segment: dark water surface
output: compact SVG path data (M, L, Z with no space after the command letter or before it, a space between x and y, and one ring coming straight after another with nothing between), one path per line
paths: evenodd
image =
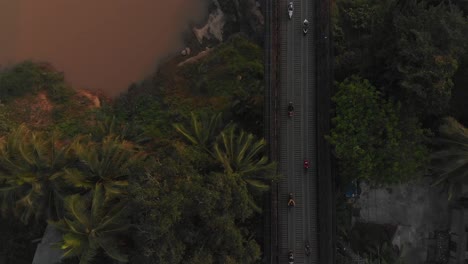
M67 79L74 87L101 90L112 97L125 90L131 82L138 81L154 70L157 60L172 52L182 49L181 32L188 27L186 22L202 17L204 0L41 0L0 0L0 65L7 65L27 59L51 62L59 71L64 71Z

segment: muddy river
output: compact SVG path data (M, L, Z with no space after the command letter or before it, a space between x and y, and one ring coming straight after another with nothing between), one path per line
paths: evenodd
M55 68L65 72L66 80L77 88L85 88L93 90L101 90L112 97L127 89L130 83L139 81L155 69L159 60L172 52L177 52L182 48L181 33L188 27L186 22L199 20L204 10L203 0L39 0L0 0L0 64L4 66L28 59L51 62Z

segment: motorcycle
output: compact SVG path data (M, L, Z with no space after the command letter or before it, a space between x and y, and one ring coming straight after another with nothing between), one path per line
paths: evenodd
M288 116L291 117L293 116L294 106L293 108L293 103L291 102L289 102L288 107Z
M309 241L306 241L305 244L305 252L306 256L309 256L311 252L310 249L310 245Z
M291 251L289 251L288 256L288 260L289 264L294 264L294 259L293 252Z
M291 193L289 194L288 207L295 207L295 203L293 195L293 193Z
M293 14L293 8L294 10L293 6L293 2L290 2L288 5L288 11L289 19L291 19Z
M304 35L306 35L308 31L309 25L309 23L307 19L305 19L303 23L303 31Z

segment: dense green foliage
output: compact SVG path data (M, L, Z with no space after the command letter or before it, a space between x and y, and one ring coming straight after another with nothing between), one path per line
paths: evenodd
M375 184L395 183L404 181L420 175L427 159L428 151L424 144L425 133L414 119L403 119L399 104L385 100L377 90L366 80L354 77L339 84L339 89L333 100L336 104L336 116L333 120L334 126L331 132L330 141L335 147L336 156L340 159L340 175L347 181L358 178L365 179Z
M21 219L22 222L26 223L33 217L39 218L46 214L46 217L57 217L56 213L61 207L61 198L63 195L63 185L57 177L62 169L67 165L66 156L66 148L59 146L57 135L46 133L38 133L32 132L23 125L22 125L6 136L0 143L0 196L2 213L5 217L7 212L12 212Z
M15 127L15 122L11 119L10 114L6 105L2 104L0 104L0 135L4 135L8 133L9 131Z
M187 145L177 141L161 149L166 149L166 153L156 156L161 157L145 179L136 180L132 192L140 212L136 217L140 231L135 241L144 241L134 257L134 261L140 263L256 263L260 256L259 246L252 236L254 235L247 224L248 219L258 214L261 210L258 204L259 192L268 188L266 180L274 178L275 168L262 153L265 144L264 140L256 140L253 135L238 130L230 124L225 128L219 115L199 117L193 113L189 128L179 124L174 126L191 145Z
M42 83L41 71L39 66L31 62L25 62L8 69L2 71L0 75L0 95L3 101L7 101L12 98L26 94L26 93L35 92L37 91Z
M229 40L214 51L212 55L198 65L199 69L197 73L198 76L195 85L207 91L207 95L213 94L218 95L229 95L227 108L220 110L229 113L231 118L245 129L250 129L257 128L253 131L258 135L262 135L263 115L264 79L263 53L260 47L244 38L240 36L234 36Z
M182 122L190 119L191 112L202 113L225 112L225 119L232 120L245 130L253 133L260 138L263 134L263 98L264 94L263 73L263 53L261 48L241 35L235 35L213 49L202 59L182 66L164 65L164 70L151 79L132 86L126 95L121 96L117 102L117 111L116 116L131 122L134 127L143 130L147 136L157 138L171 137L175 134L171 124L175 122Z
M345 190L352 179L363 179L374 185L383 185L408 181L427 174L429 167L436 176L435 183L447 183L451 186L464 175L460 172L466 169L458 167L460 145L456 145L437 139L436 153L432 155L432 166L428 167L433 149L429 144L432 134L437 134L441 118L447 115L454 110L450 105L457 71L466 67L468 35L468 6L464 0L443 1L439 0L337 0L333 5L332 27L334 40L336 93L333 99L335 110L332 130L328 139L334 148L334 153L338 159L340 189ZM338 221L340 233L349 235L351 231L351 213L343 204L338 206L344 219ZM466 99L459 98L457 113L462 113ZM368 256L385 248L370 248L366 251ZM360 236L358 243L374 245ZM465 89L466 83L458 83L459 90ZM467 94L460 91L459 95ZM446 135L440 134L446 140Z
M115 259L125 260L124 256L115 248L113 235L126 238L120 226L127 218L114 208L122 208L129 203L126 199L128 180L130 174L136 177L142 170L140 169L145 155L129 142L121 140L118 136L110 134L94 142L89 136L79 136L71 140L65 140L57 133L39 132L31 131L22 124L2 139L0 147L0 178L2 215L6 217L11 212L24 222L28 222L33 216L40 220L58 220L57 224L64 232L63 249L67 250L65 257L78 256L82 263L90 263L89 260L97 254L99 248L104 248L103 254ZM92 205L88 211L88 207L84 207L88 201ZM116 206L120 202L123 206ZM108 208L106 204L113 205Z
M427 133L422 130L420 123L430 129L436 129L439 118L447 114L453 86L453 77L465 55L468 32L468 21L465 15L466 6L459 2L430 1L362 0L355 1L339 0L334 4L333 25L335 52L335 77L339 84L339 90L334 99L336 106L336 116L331 138L340 162L340 175L347 179L361 178L368 179L377 184L397 182L423 174L428 152L425 137ZM353 75L362 76L367 82L349 77Z
M253 215L252 207L249 203L251 198L243 181L239 181L234 177L221 173L211 173L203 175L194 170L192 163L197 158L191 155L200 153L195 149L187 147L186 151L174 149L171 155L161 159L148 177L134 186L135 202L138 206L135 217L138 228L137 236L135 240L138 246L131 262L138 263L254 263L260 256L259 247L245 225L245 220Z
M131 88L112 105L96 110L82 108L65 82L62 74L52 71L48 66L26 62L0 71L0 96L3 104L0 110L0 135L9 135L1 139L0 172L1 201L5 218L14 215L25 221L35 217L40 220L51 220L65 233L61 245L72 263L110 263L117 260L141 263L259 263L261 255L258 223L262 224L262 194L274 178L275 166L264 156L265 140L259 139L263 133L263 50L243 35L233 35L209 51L204 58L178 66L181 58L162 65L159 72ZM333 100L336 105L336 114L329 139L339 160L340 176L345 183L353 179L365 179L376 185L406 181L424 173L428 157L427 128L435 127L438 118L446 114L453 84L452 78L462 62L467 42L467 6L460 1L336 0L334 18L335 62L338 91ZM52 121L39 128L47 132L30 131L23 126L14 129L21 119L9 115L12 110L8 104L23 96L43 91L55 104L52 113ZM224 32L250 28L240 10L249 9L247 1L223 1L222 8L229 18ZM461 144L447 143L437 155L448 154L443 159L448 170L440 173L439 182L448 182L465 176L451 158L459 158Z
M385 56L393 59L391 75L396 76L395 81L399 83L402 97L408 100L401 100L408 105L414 105L412 109L422 116L431 115L439 116L446 113L453 86L452 78L458 67L458 61L466 47L468 28L468 24L462 13L455 8L451 9L444 4L426 7L425 2L405 6L402 13L394 16L394 24L398 39L396 43L397 56ZM392 82L394 78L388 78Z
M65 251L64 258L79 257L81 264L91 263L98 253L98 249L102 248L109 257L121 262L128 262L128 258L119 242L123 237L123 232L128 229L129 225L128 218L124 216L128 213L127 203L122 199L112 199L106 198L107 192L99 182L93 190L85 195L75 194L69 196L65 198L64 205L66 214L63 219L56 222L51 222L53 225L63 232L63 240L59 246Z
M12 99L29 93L35 93L42 89L46 88L49 92L50 98L54 101L58 101L66 99L69 95L73 94L73 90L65 84L63 74L51 70L48 65L34 63L30 61L26 61L10 68L0 70L0 96L5 103Z
M34 217L40 221L47 220L63 231L63 240L60 244L66 257L63 263L109 263L116 260L138 263L258 263L261 253L258 239L262 237L260 224L262 220L263 194L274 177L275 167L264 155L265 141L253 135L262 133L263 77L262 50L243 36L235 36L211 51L206 57L194 63L171 68L133 87L113 104L92 110L82 97L68 92L61 75L44 66L28 62L4 71L6 87L15 87L19 93L6 89L5 119L0 128L6 136L3 140L0 187L2 191L3 216L15 215L27 221ZM49 118L42 125L28 128L23 124L16 130L14 124L29 120L24 112L8 120L9 107L28 103L21 97L43 93L54 102ZM224 111L224 116L207 114ZM206 120L212 120L212 127L206 126ZM171 125L175 122L179 123L178 130ZM186 135L196 135L195 142ZM204 147L197 145L198 140Z
M468 23L464 15L455 5L449 6L442 2L433 6L426 1L404 1L388 0L384 1L366 0L353 1L345 0L338 0L335 7L334 28L337 78L339 82L352 74L359 74L368 79L384 92L385 96L396 97L407 111L413 112L424 119L434 116L439 117L447 113L450 96L453 85L452 78L458 67L462 55L466 50Z

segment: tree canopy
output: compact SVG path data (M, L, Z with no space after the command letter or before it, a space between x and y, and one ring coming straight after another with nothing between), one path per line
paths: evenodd
M339 89L333 99L336 104L336 116L333 120L333 126L329 140L335 147L335 153L340 162L340 175L347 181L355 179L365 179L375 184L381 184L402 182L422 174L428 158L428 148L424 145L427 132L423 130L415 118L404 118L399 104L383 98L380 92L367 80L354 76L338 84Z

